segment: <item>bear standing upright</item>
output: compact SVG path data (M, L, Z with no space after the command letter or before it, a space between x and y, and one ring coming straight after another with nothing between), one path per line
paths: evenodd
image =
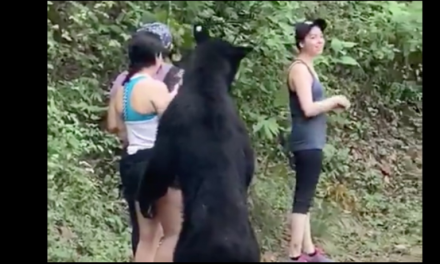
M241 61L251 49L246 47L239 47L220 39L210 37L206 30L195 27L195 36L197 45L186 66L182 84L177 95L170 104L160 120L157 137L152 157L140 186L138 198L142 211L147 211L152 203L165 194L169 186L177 179L182 189L184 206L182 230L174 254L174 262L260 262L259 245L249 219L249 212L247 202L247 191L254 172L254 155L246 128L238 113L229 92Z

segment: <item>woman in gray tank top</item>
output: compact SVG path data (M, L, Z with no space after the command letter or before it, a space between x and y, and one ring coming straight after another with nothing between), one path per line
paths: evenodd
M311 237L309 212L315 192L322 166L322 151L326 142L326 134L327 122L326 113L336 108L346 109L351 105L345 96L337 96L326 98L324 88L320 82L313 66L313 59L322 53L325 41L323 35L327 23L321 19L316 20L298 23L295 27L296 45L299 51L299 55L290 66L288 72L288 84L292 126L292 130L289 140L289 146L294 158L290 163L295 165L293 169L296 173L296 182L291 220L291 236L289 252L289 260L295 262L333 262L321 252L315 248Z

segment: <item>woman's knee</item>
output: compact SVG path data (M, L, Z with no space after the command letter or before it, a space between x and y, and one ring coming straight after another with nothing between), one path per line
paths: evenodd
M177 237L180 233L181 228L181 224L180 222L176 222L171 225L169 225L163 226L163 235L166 239L168 237L172 237L176 236Z
M299 151L294 154L295 158L296 182L294 197L293 202L293 207L292 212L294 213L307 214L309 211L312 205L316 189L321 171L322 163L322 150L306 150L304 151Z
M297 180L297 185L294 192L292 213L294 213L307 214L312 206L316 189L317 183L317 181L312 181L298 182ZM320 177L315 175L314 175L311 177Z
M144 224L139 226L139 241L147 242L151 242L155 241L156 237L161 235L160 232L160 225L157 223L152 223L148 224ZM147 221L151 221L153 220L149 220Z
M166 196L165 196L160 200L158 201L157 208L158 217L162 226L164 235L166 237L178 236L180 232L182 220L182 206L181 191L174 189L169 189Z
M169 237L178 236L180 233L181 229L182 219L180 215L181 214L177 215L174 213L168 215L168 219L166 219L166 220L162 218L160 222L161 222L164 237Z
M139 205L140 204L136 203L136 211L138 228L139 236L139 240L142 241L153 241L159 232L160 226L159 220L155 218L149 219L151 218L145 218L142 214L140 210Z

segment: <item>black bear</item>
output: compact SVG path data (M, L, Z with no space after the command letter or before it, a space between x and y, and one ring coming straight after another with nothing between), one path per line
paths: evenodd
M219 38L211 38L207 32L197 26L194 30L197 45L185 67L183 82L178 94L170 104L160 120L157 137L151 160L140 185L138 200L142 211L148 211L152 203L166 193L168 187L177 180L182 190L184 207L182 228L174 254L174 262L260 262L260 252L258 242L250 222L247 201L247 191L254 172L254 155L246 128L240 117L229 92L242 59L250 52L251 48L236 46Z
M173 65L182 69L186 69L188 66L191 60L194 50L195 49L188 49L181 51L182 55L179 61L172 61ZM193 36L196 42L196 44L204 42L208 37L209 39L209 33L206 28L206 27L200 25L197 25L193 26Z

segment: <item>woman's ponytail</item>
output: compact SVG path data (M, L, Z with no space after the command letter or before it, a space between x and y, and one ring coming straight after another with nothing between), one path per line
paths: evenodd
M141 70L142 70L143 66L138 64L134 64L129 66L128 73L125 78L122 84L123 85L125 85L133 76L134 75Z

